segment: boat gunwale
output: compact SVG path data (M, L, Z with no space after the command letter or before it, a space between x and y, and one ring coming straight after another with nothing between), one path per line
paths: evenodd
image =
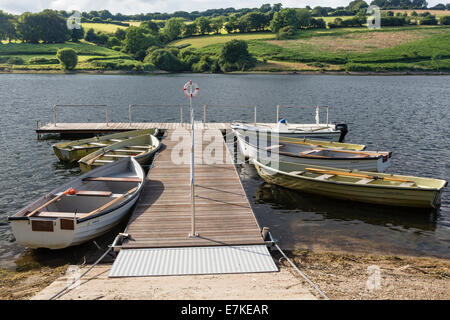
M359 184L348 182L337 181L331 180L317 180L316 178L299 175L291 174L285 171L275 169L271 167L265 165L254 159L253 158L253 162L255 166L259 166L269 171L275 172L277 174L285 175L290 177L313 181L321 183L328 183L342 185L361 187L378 188L386 188L403 190L422 191L435 191L440 192L448 185L448 181L440 179L431 178L423 177L405 176L401 175L392 175L392 177L412 178L429 179L441 182L441 186L439 188L433 187L415 187L403 186L372 184ZM373 172L369 172L356 170L352 171L338 168L320 167L324 168L347 172L355 173L355 172L372 176L376 176Z
M96 214L86 217L74 218L78 224L89 220L95 218L102 216L118 209L124 206L134 199L139 196L143 188L145 181L145 173L140 165L136 160L131 157L127 157L114 162L113 161L113 165L119 165L121 162L130 161L136 169L141 171L135 173L139 175L142 174L142 180L138 184L138 189L134 192L124 201L113 207L103 210ZM20 212L44 198L48 198L47 199L55 194L57 190L64 189L64 186L68 184L73 180L81 180L86 177L92 175L93 169L70 180L58 187L52 190L43 196L36 199L27 205L18 210L15 214L7 217L7 221L28 220L47 220L68 219L64 217L43 217L35 216L31 217L25 215L15 216ZM99 168L94 168L102 171L106 167L101 165Z

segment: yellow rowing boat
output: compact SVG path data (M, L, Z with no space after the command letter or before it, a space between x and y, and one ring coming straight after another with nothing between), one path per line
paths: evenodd
M394 206L411 207L425 207L439 208L441 201L441 196L443 189L448 183L444 180L419 177L387 174L313 166L303 164L287 162L279 162L253 159L253 162L261 178L267 182L291 189L347 200Z
M91 138L59 143L52 146L54 152L60 161L67 162L75 162L95 151L121 141L142 135L150 134L157 135L159 129L146 129L144 130L136 130L101 136L98 136Z

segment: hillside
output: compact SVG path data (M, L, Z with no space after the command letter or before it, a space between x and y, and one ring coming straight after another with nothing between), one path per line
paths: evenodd
M257 57L260 62L254 70L261 71L360 71L436 71L439 63L440 70L450 70L450 26L409 26L407 27L399 27L383 28L379 30L370 30L366 28L348 28L298 31L293 40L275 40L274 36L269 33L264 34L246 34L250 52ZM189 44L204 53L218 55L223 44L222 39L241 38L240 34L223 36L194 37L173 43L174 45Z
M77 43L69 42L57 44L40 44L18 43L8 43L0 45L0 70L60 70L59 62L56 59L56 52L62 48L72 48L78 53L78 64L75 70L96 70L105 69L105 66L110 62L121 64L125 66L133 66L139 63L130 56L126 54L84 41Z

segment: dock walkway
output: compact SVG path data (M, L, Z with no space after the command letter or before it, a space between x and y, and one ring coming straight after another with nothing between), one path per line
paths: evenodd
M195 207L196 227L199 237L188 237L191 230L190 163L189 155L191 144L190 131L184 129L184 134L168 129L167 136L162 140L163 149L154 159L153 166L149 172L146 184L136 209L130 220L126 232L132 235L132 240L125 243L122 248L184 247L190 246L236 245L264 244L258 224L246 196L239 177L223 139L222 133L218 130L208 130L208 139L201 138L204 131L196 130L195 139L196 150L195 181ZM175 164L180 148L187 153L187 163ZM217 159L223 158L222 163L214 164L207 164L209 155ZM214 151L220 154L210 154L207 148L212 144L218 148Z

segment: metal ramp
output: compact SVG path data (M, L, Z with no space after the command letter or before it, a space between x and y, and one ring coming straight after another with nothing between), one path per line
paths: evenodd
M239 245L237 246L215 246L193 247L157 248L131 249L122 249L119 253L109 273L109 277L132 277L155 276L184 275L217 274L244 273L273 272L279 271L265 245Z

